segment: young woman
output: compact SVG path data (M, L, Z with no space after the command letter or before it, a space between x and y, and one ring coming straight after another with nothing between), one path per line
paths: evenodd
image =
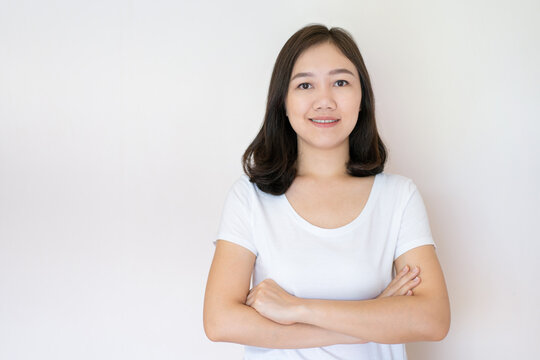
M401 175L383 173L387 151L378 134L375 119L374 98L367 70L356 44L346 30L311 24L299 30L286 43L277 58L271 80L264 122L260 131L243 156L244 173L231 187L225 202L206 290L203 316L205 331L210 340L245 344L245 359L406 359L404 342L437 341L446 337L450 322L449 302L443 274L437 258L423 200L413 181Z

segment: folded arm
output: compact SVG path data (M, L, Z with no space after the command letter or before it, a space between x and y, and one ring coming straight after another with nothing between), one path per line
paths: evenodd
M249 291L251 274L255 260L255 255L239 245L226 241L218 240L206 287L203 316L204 328L207 336L211 341L230 342L268 348L299 348L316 347L337 344L347 344L362 343L366 341L348 335L321 328L315 325L298 323L286 325L275 322L261 315L253 308L245 304L246 298Z
M298 348L317 347L338 344L359 344L367 342L361 338L308 323L292 322L284 324L264 316L251 305L254 297L245 299L249 289L251 274L255 259L254 254L240 246L226 241L218 241L207 284L203 316L205 332L212 341L232 342L247 345L269 348ZM400 295L413 295L413 290L420 284L412 279L418 274L404 266L404 271L400 272L378 298L397 296L402 297L412 297ZM294 298L295 302L289 303L286 307L294 309L295 315L298 309L296 301L300 298L287 294L289 299Z
M246 345L268 348L288 349L316 347L338 344L353 344L366 342L351 336L339 333L312 325L299 323L288 325L279 324L262 316L254 309L244 304L223 304L223 311L215 318L213 324L206 327L207 336L212 341L236 343Z
M286 293L272 280L262 282L257 289L252 289L249 303L260 313L269 318L282 323L293 322L305 323L370 341L381 343L402 343L416 341L437 341L443 339L449 330L450 320L450 309L444 277L433 246L428 245L415 248L400 256L395 262L396 268L401 268L407 264L416 265L422 269L422 282L414 290L414 296L383 297L371 300L353 301L305 299L295 297Z

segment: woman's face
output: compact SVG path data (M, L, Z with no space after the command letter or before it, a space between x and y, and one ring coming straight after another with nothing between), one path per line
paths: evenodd
M356 124L360 108L362 94L359 76L355 66L336 46L330 43L323 43L312 46L300 54L293 68L285 104L286 111L291 125L298 137L299 147L309 146L321 149L330 149L342 146L348 146L348 138ZM338 120L337 122L322 124L316 122L316 120Z

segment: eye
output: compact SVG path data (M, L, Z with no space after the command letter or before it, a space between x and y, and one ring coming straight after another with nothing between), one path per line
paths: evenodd
M298 88L304 89L304 90L309 88L302 86L305 85L311 85L308 83L302 83L298 85Z
M339 82L344 83L348 84L348 81L344 80L337 80L336 83L341 83ZM342 86L337 86L340 87L346 86L344 85Z

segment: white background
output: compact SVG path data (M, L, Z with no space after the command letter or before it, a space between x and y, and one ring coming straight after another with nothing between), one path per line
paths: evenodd
M285 41L302 26L315 22L347 29L359 45L372 80L376 100L378 128L390 154L385 171L413 178L424 198L450 294L453 317L450 333L443 342L408 344L409 359L527 359L540 352L540 293L537 280L540 239L535 227L540 223L540 123L540 34L538 1L275 1L267 2L97 1L0 1L0 359L241 359L242 345L210 342L204 334L202 320L203 296L225 194L241 173L240 157L261 126L273 63Z

